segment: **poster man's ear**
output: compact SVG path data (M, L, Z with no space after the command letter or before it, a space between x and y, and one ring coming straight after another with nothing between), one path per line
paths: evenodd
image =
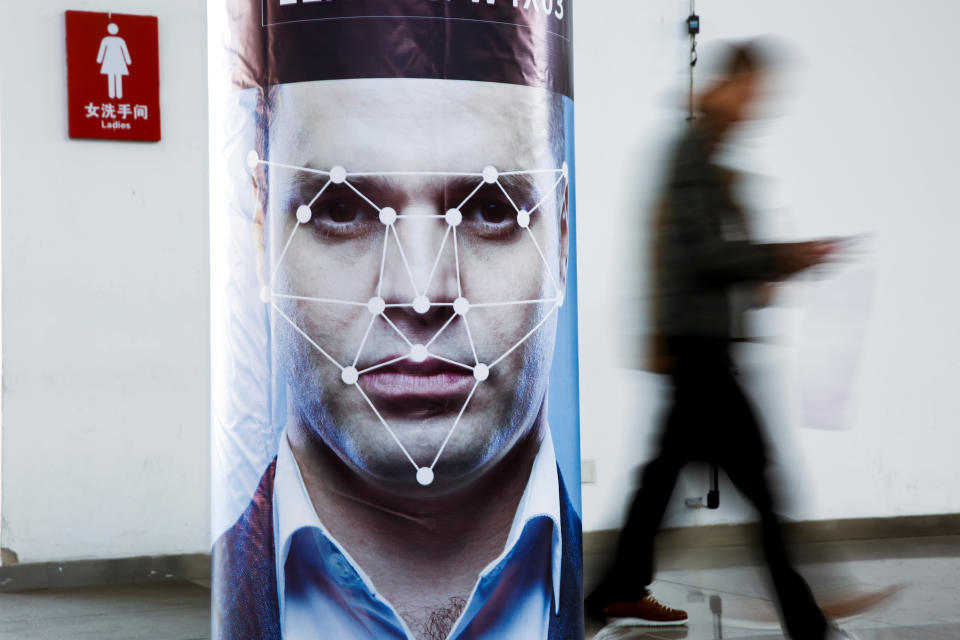
M569 185L568 181L564 181L562 197L560 202L559 221L560 225L559 230L560 237L559 284L562 294L566 291L566 287L569 259L570 246L569 237Z
M257 258L257 272L261 287L266 286L268 278L266 271L266 230L264 193L260 186L260 181L264 177L256 173L251 179L254 192L254 212L252 224L252 237Z

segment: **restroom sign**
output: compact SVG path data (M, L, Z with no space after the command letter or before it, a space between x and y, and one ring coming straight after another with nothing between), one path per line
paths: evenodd
M110 13L66 11L66 36L69 134L71 138L89 138L119 140L159 141L161 137L159 86L158 23L157 17Z

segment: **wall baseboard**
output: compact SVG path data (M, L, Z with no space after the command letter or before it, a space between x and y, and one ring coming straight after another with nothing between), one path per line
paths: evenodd
M71 588L128 584L141 584L210 579L210 554L185 554L165 556L148 556L113 559L99 559L5 565L0 567L0 592Z
M960 514L946 514L876 518L840 519L832 520L788 522L784 525L786 538L795 543L810 543L959 535L960 531ZM665 529L660 532L657 541L658 550L671 550L749 545L757 541L755 523L729 525L711 525ZM614 552L620 530L600 530L583 533L583 548L585 554L602 554Z
M151 584L175 581L205 581L211 578L210 554L185 554L179 555L83 560L22 564L5 564L0 567L0 592L89 587L128 584ZM793 542L802 543L878 540L960 535L960 514L848 519L786 523L786 536ZM735 524L664 529L657 538L658 552L672 552L702 548L745 546L755 542L755 527L751 524ZM619 531L615 530L585 531L583 538L584 555L603 555L614 553Z

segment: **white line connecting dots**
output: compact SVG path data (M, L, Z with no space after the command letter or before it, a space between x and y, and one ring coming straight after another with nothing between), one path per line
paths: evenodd
M532 215L550 198L555 196L559 186L570 179L567 163L558 169L519 170L502 172L489 165L479 173L418 171L366 172L351 173L339 164L326 171L262 160L255 151L250 151L246 159L247 168L252 172L261 165L304 172L327 177L327 181L311 200L298 206L295 212L297 221L272 266L269 283L261 288L260 298L335 367L339 368L341 380L345 386L354 387L414 468L417 482L423 486L431 485L435 478L434 469L463 417L479 386L490 378L494 369L539 330L564 302L564 292L531 228ZM276 276L298 230L313 219L312 207L331 184L346 186L377 211L379 220L385 227L376 293L365 302L279 293L274 290ZM463 222L462 209L485 185L497 185L515 212L517 225L531 240L554 290L554 297L529 300L472 302L463 296L458 229ZM362 376L405 360L419 363L434 359L472 372L474 384L438 451L429 465L423 466L417 463L359 384ZM399 215L394 208L378 206L350 182L350 177L423 176L478 178L478 184L457 207L435 215ZM351 364L343 365L296 324L276 303L276 299L289 299L320 304L365 307L371 318ZM481 362L467 317L472 309L504 307L536 304L550 305L537 324L499 357L488 363ZM447 228L424 288L419 290L396 227L405 218L433 218L445 220ZM408 308L421 315L436 307L451 307L453 313L427 343L413 343L387 315L390 308ZM357 366L377 319L382 319L387 326L401 338L409 350L405 355L359 370ZM527 175L553 174L558 176L551 190L529 210L519 207L500 181L501 176ZM392 236L414 293L410 303L388 304L382 295L387 253ZM448 241L452 243L457 281L457 298L450 302L432 302L427 295ZM474 362L470 364L455 361L431 350L437 339L458 319L462 322Z

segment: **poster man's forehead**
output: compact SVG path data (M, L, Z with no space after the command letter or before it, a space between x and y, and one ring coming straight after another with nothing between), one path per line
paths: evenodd
M549 92L528 87L487 83L397 79L385 80L377 79L301 83L281 86L275 91L273 108L278 115L270 129L270 145L273 152L296 153L296 161L322 167L334 164L366 169L408 169L412 166L445 170L480 170L486 163L517 168L536 168L555 162L550 156L554 100Z

